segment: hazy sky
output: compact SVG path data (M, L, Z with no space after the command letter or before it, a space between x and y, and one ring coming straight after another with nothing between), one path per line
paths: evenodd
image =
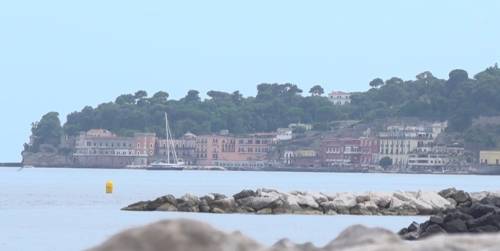
M37 120L46 112L59 111L63 122L67 113L114 99L117 95L143 89L151 93L165 89L174 99L184 96L188 89L196 89L203 93L211 89L230 91L239 90L245 95L255 95L257 84L264 82L292 82L307 90L314 84L320 84L327 90L366 90L370 80L376 77L388 78L396 75L408 79L428 69L439 77L445 77L452 68L463 68L472 75L500 60L500 1L379 1L244 1L104 1L100 0L72 1L16 1L0 1L0 113L2 120L0 134L0 161L19 161L23 142L27 142L30 131L30 123Z

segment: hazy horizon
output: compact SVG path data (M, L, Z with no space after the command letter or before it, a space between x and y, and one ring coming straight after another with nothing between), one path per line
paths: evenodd
M325 90L362 91L367 90L369 81L377 77L385 79L395 76L413 80L417 74L429 70L438 78L446 78L450 70L458 68L468 71L471 76L500 61L500 34L495 32L500 21L500 2L494 1L377 1L319 2L279 1L255 1L244 3L229 1L206 2L202 1L167 2L97 1L93 0L80 3L61 1L15 1L0 3L0 81L4 96L0 101L0 112L4 118L0 135L0 161L19 161L23 143L27 142L30 131L30 124L49 111L58 111L63 122L68 113L104 102L112 101L120 94L146 90L150 95L159 90L167 91L173 99L182 98L189 89L199 90L203 95L210 90L232 91L239 90L244 96L255 95L257 85L264 82L295 83L306 93L312 85L321 84Z

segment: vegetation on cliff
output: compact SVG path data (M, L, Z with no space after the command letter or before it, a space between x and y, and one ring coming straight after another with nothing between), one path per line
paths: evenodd
M118 96L115 101L101 104L94 108L87 106L80 111L69 114L63 127L64 133L71 135L93 128L104 128L122 135L129 135L136 131L148 131L162 135L164 123L163 112L168 112L171 119L173 131L178 135L189 131L199 134L215 132L225 128L234 133L244 133L264 131L271 131L295 122L310 123L318 130L328 130L331 121L350 119L365 121L384 118L399 117L414 117L424 120L449 120L449 132L456 132L480 147L495 147L497 142L487 135L495 134L498 128L472 126L473 119L482 116L500 115L500 70L496 64L470 78L467 72L459 69L451 71L447 80L436 78L428 71L417 75L415 80L404 80L394 77L384 81L378 77L369 83L370 89L365 92L352 93L352 104L341 106L334 105L323 95L324 89L318 85L309 90L310 96L302 95L303 91L296 85L288 83L284 84L261 84L257 86L257 96L244 97L237 91L230 93L215 91L208 91L206 99L202 100L197 90L190 90L182 99L170 101L168 93L161 91L150 96L144 91ZM40 123L34 124L33 131L36 145L47 144L57 146L58 142L57 138L62 132L56 113L45 114Z

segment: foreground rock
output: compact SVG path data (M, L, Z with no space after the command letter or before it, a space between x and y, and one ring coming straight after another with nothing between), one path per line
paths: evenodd
M447 210L434 216L431 216L429 220L421 224L414 222L407 228L401 230L399 234L405 239L410 240L414 240L423 238L440 233L473 233L496 232L500 231L500 198L499 194L486 192L470 194L463 191L450 188L440 192L440 195L450 201L455 207Z
M175 220L173 221L163 221L146 226L127 230L113 237L89 251L162 251L166 250L173 251L289 251L399 251L445 251L468 250L478 250L487 251L500 250L500 235L482 235L440 236L431 238L416 242L404 242L396 235L387 230L376 228L368 228L361 226L353 226L345 230L334 240L324 247L316 247L311 244L296 244L283 239L271 247L266 247L238 233L227 234L213 228L206 224L188 220Z
M170 211L216 213L242 213L265 214L330 214L379 215L429 215L436 214L455 207L457 203L435 192L396 192L392 193L372 192L359 194L353 193L340 193L329 195L321 193L303 192L298 191L292 192L282 192L272 189L259 189L257 190L244 190L230 197L220 194L210 194L200 197L188 194L176 199L173 195L163 196L151 201L143 201L126 206L123 210L138 211Z

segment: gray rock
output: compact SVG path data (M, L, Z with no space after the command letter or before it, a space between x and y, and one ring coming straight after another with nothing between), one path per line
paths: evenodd
M458 190L453 194L451 196L458 204L463 203L470 200L470 195L462 190Z
M500 250L500 234L448 235L429 236L419 241L409 242L404 242L396 235L387 230L378 228L369 228L361 226L353 226L346 229L334 240L322 248L316 247L310 243L296 244L288 240L282 240L271 247L266 247L238 233L225 233L215 229L204 223L188 220L174 220L154 223L143 227L135 228L124 231L112 237L103 243L88 251L162 251L166 250L173 251L264 251L447 251L470 250L493 251ZM431 225L427 231L436 233L444 231L437 225ZM476 230L487 232L496 228L492 226L486 226Z
M256 192L252 190L242 190L242 191L238 193L233 195L233 198L236 200L242 199L243 198L252 197L256 196Z
M438 193L438 194L445 198L451 198L452 194L456 193L457 191L457 189L455 188L448 188L443 190L439 192Z
M236 204L233 198L225 198L221 199L217 199L209 203L210 208L218 208L226 212L234 212L236 209Z
M419 235L419 238L426 238L433 235L444 233L446 233L446 232L440 225L434 224L429 226Z
M167 202L168 203L165 203L157 208L156 207L156 211L178 211L176 207L173 205Z
M439 216L431 216L429 220L431 222L436 224L440 224L444 223L444 221L443 217Z
M350 213L354 215L374 215L378 214L379 210L377 205L372 201L364 201L364 202L356 204L355 206L350 209Z
M336 239L325 246L324 250L349 250L352 248L356 248L356 250L368 250L367 248L370 246L384 243L385 244L390 244L401 243L401 239L396 235L389 231L381 228L369 228L359 225L354 225L342 231Z
M356 206L356 198L354 195L347 193L339 193L332 202L333 207L334 207L336 212L340 214L349 214L352 207Z
M137 202L127 206L127 207L122 208L122 210L131 211L149 211L148 208L148 204L151 202L149 201L141 201Z
M236 250L241 251L247 251L262 250L262 246L252 240L237 233L227 234L215 229L204 223L188 220L165 220L142 227L130 229L112 237L97 247L90 249L90 251L161 251L165 250L174 251L232 251Z
M277 197L261 197L251 196L253 197L248 197L238 200L239 206L244 207L248 207L253 209L256 211L258 211L264 208L273 208L275 204L273 204L281 198Z
M369 199L371 199L369 195L358 195L360 196L356 196L356 203L363 203L369 201L371 200Z
M184 212L199 212L199 206L200 200L197 196L189 194L187 194L176 200L178 210Z
M445 222L443 225L443 227L446 231L448 233L463 233L468 231L468 229L465 221L460 219L453 219L453 220Z

